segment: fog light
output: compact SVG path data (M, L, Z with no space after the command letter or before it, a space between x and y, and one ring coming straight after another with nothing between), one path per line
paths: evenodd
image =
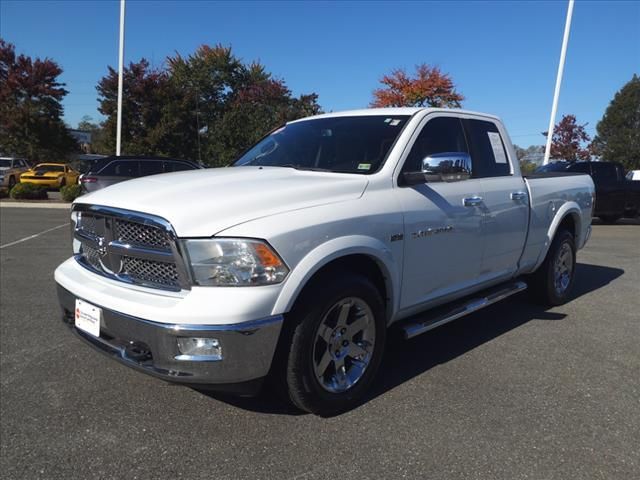
M206 361L215 361L222 360L222 350L218 339L214 338L190 337L179 337L177 340L178 348L180 353L175 360Z

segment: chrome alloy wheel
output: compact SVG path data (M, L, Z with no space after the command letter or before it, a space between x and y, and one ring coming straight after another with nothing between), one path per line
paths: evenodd
M339 301L331 307L323 317L317 330L312 354L314 373L320 384L327 391L333 393L342 393L353 387L363 376L372 358L375 341L376 328L374 316L370 307L361 298L349 297Z
M559 250L554 262L554 287L557 294L562 295L567 289L571 281L574 266L573 263L573 255L571 247L568 243L563 243Z

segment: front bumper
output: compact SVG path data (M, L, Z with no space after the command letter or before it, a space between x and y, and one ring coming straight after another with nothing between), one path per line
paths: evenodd
M160 323L127 315L102 307L102 315L99 337L95 337L76 328L74 324L75 301L78 297L58 284L58 296L63 312L63 319L70 329L88 344L125 365L167 381L244 394L253 394L269 371L277 344L283 320L281 314L259 320L225 325L193 325ZM180 354L177 344L177 337L210 337L217 338L222 348L222 358L218 360L182 360L177 358Z

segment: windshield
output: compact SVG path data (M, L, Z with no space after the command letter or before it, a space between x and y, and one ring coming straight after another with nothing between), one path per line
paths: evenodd
M40 164L33 169L42 172L64 172L64 166L62 165Z
M383 163L391 147L409 118L409 115L334 117L313 119L289 124L275 131L263 139L236 161L232 166L274 166L289 167L306 170L317 170L348 173L370 174L378 170Z
M10 168L11 166L11 160L7 159L0 159L0 168Z

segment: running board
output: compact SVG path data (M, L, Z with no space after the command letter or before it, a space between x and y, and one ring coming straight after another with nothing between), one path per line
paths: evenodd
M522 281L517 281L506 285L501 285L480 293L485 295L481 297L475 297L456 302L448 306L440 307L412 319L401 327L404 333L405 338L409 339L433 329L439 326L472 313L522 291L527 289L527 284ZM435 311L435 316L427 316Z

